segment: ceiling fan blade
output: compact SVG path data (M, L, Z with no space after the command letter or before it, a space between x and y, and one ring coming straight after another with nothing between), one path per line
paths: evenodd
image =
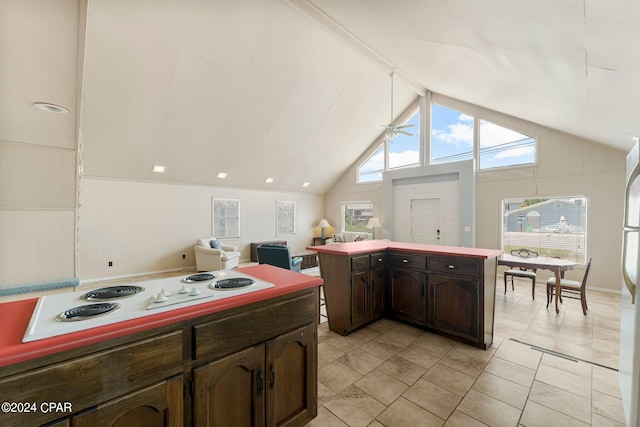
M405 131L401 130L397 130L398 133L403 134L409 136L413 136L413 133L412 133Z
M406 125L401 125L395 126L399 129L414 127L415 127L415 124L404 124Z

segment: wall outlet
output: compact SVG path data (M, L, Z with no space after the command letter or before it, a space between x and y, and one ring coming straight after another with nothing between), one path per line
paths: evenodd
M109 261L108 264L109 267L112 267L113 266L113 262L111 261Z

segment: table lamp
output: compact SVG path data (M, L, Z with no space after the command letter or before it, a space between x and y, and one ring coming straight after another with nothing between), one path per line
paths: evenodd
M382 225L381 224L378 218L371 218L368 220L367 227L373 229L373 239L375 239L375 227L379 227Z
M330 227L330 225L326 219L321 219L317 226L321 228L321 237L324 239L326 239L326 235L325 231L326 227Z

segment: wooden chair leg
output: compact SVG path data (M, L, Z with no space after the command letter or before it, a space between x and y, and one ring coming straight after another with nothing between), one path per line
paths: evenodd
M532 299L535 300L535 279L532 279Z
M504 292L506 295L507 289L507 274L505 271L504 276Z

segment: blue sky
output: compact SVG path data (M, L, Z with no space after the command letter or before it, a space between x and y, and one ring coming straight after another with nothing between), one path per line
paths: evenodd
M528 136L481 119L480 124L480 167L484 169L488 168L535 163L535 153L534 140ZM432 104L432 158L437 159L445 157L460 155L448 161L468 159L472 158L474 117L437 104ZM389 168L419 164L419 113L417 113L406 123L416 125L406 129L413 136L408 136L400 134L389 143ZM378 150L359 172L382 170L384 163L384 150ZM378 180L382 177L378 175L360 181Z

